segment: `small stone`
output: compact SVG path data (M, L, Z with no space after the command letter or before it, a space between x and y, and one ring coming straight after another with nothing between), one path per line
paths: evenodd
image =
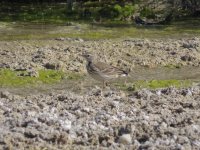
M192 94L191 90L187 89L185 90L183 90L181 94L184 96L192 96Z
M119 106L119 102L117 101L110 101L109 105L113 108L118 108Z
M164 122L162 122L161 125L161 127L166 128L167 128L167 124Z
M35 77L39 77L39 72L38 72L34 70L28 70L27 73L28 71L28 76Z
M58 38L57 38L54 40L60 41L64 41L66 39L62 37Z
M60 67L56 64L54 63L47 63L43 66L47 69L51 69L55 70Z
M11 98L11 94L7 91L3 91L2 90L1 95L0 97L3 98L10 99Z
M82 111L89 113L90 112L90 108L86 107L82 109L84 110Z
M195 59L191 56L189 55L183 55L185 56L181 56L181 60L184 61L191 61Z
M80 42L84 42L84 40L80 38L77 38L76 41Z
M36 136L40 133L35 129L26 129L25 133L24 131L24 136L27 138L33 138L38 137Z
M138 140L134 140L134 145L139 148L141 144L140 143Z
M36 116L37 112L35 111L29 111L27 114L27 115L32 117Z
M132 143L132 139L130 134L123 134L123 135L119 137L119 143L124 144L124 145L131 144Z
M158 90L157 92L156 90L156 94L159 96L162 94L161 91L162 90Z
M197 146L200 147L200 140L196 140L191 143Z
M72 126L71 127L72 122L69 120L61 120L59 121L61 126L64 130L70 130Z

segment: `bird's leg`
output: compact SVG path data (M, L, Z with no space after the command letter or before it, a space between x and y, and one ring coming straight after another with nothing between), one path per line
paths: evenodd
M107 87L109 85L106 81L105 84Z
M103 81L103 90L105 87L105 81Z
M108 86L108 83L105 81L103 81L103 89Z

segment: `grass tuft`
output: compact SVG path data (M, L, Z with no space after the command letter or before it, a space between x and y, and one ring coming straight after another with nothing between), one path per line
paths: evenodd
M21 73L26 74L26 72L24 71L14 71L7 69L0 69L0 86L3 87L7 86L12 87L18 87L28 85L46 84L51 84L56 83L64 79L74 80L77 79L81 78L81 75L73 73L65 73L61 71L53 70L40 70L38 71L39 75L38 77L24 76L20 76Z
M157 89L161 88L176 87L174 88L188 87L193 84L192 83L190 80L155 80L147 81L141 80L139 81L138 81L134 83L132 83L128 85L121 84L117 84L115 85L119 87L123 90L132 91L139 90L144 88L151 89Z

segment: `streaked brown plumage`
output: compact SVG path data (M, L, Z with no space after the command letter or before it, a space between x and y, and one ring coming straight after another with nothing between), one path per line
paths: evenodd
M113 79L117 78L121 76L127 76L128 74L128 73L122 70L115 67L102 62L98 62L93 60L93 56L91 54L87 53L86 53L82 55L87 61L87 63L86 67L88 72L90 76L99 81L103 82L103 87L104 87L107 81Z

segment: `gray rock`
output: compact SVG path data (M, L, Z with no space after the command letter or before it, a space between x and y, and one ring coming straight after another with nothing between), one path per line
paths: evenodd
M10 99L12 98L12 94L11 94L7 91L2 91L0 95L2 99L3 98Z

